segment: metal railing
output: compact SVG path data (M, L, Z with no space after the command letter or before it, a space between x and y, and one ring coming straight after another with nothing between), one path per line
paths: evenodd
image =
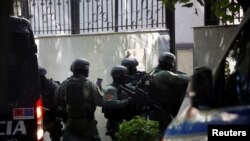
M164 5L162 1L156 0L14 0L14 14L16 15L25 17L30 20L35 35L67 34L83 34L87 33L108 32L130 31L134 30L157 29L166 29L166 13Z

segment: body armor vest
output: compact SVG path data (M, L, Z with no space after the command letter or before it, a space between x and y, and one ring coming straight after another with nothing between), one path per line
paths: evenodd
M94 106L90 99L88 99L83 95L85 95L83 90L84 88L83 86L86 80L85 78L82 78L78 79L71 79L67 82L66 87L66 94L67 112L68 118L77 119L93 119L94 117L94 110L95 112Z

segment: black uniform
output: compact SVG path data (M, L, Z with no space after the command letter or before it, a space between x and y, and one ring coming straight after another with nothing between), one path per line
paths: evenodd
M50 133L50 137L52 141L60 141L60 137L62 136L62 127L61 120L57 119L57 114L56 116L57 109L55 105L54 104L54 99L55 93L57 89L59 86L59 82L57 82L52 79L48 79L46 76L46 69L40 67L39 70L40 77L41 89L40 91L43 98L43 102L44 106L46 109L44 121L44 129Z
M150 111L149 115L149 119L159 121L160 129L161 134L163 134L167 126L172 120L172 118L176 116L178 112L186 92L187 85L189 81L189 77L187 74L183 73L179 73L174 71L174 64L176 59L174 55L168 52L163 52L159 57L159 63L158 65L150 75L150 98L155 102L157 103L162 107L159 109L152 107L150 107Z

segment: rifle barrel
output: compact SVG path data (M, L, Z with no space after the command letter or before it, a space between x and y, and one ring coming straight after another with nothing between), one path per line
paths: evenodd
M131 94L135 94L137 93L133 91L128 88L127 88L124 86L120 85L120 88L125 91Z

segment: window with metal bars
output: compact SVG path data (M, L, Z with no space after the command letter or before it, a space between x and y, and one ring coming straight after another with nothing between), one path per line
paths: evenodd
M90 33L111 32L134 31L156 29L166 29L166 13L163 1L155 0L14 0L14 14L18 16L22 16L30 20L33 30L35 35L47 35L70 34L86 34Z

